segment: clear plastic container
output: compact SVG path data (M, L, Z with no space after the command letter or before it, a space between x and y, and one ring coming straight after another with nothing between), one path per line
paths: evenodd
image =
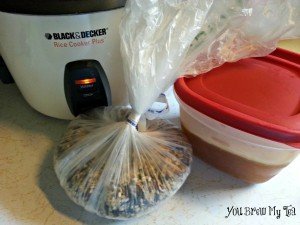
M258 183L267 181L274 176L283 168L296 158L299 153L298 149L287 145L247 133L224 124L205 115L197 111L179 100L180 104L180 114L182 129L192 143L194 154L206 162L221 170L250 183Z
M299 153L300 133L300 111L298 105L300 93L297 87L300 80L300 72L299 55L282 50L278 50L271 55L263 58L246 59L242 61L225 65L202 76L194 78L180 78L175 85L176 96L180 104L180 117L183 130L192 143L194 154L204 161L225 172L250 183L259 183L267 181L296 158Z

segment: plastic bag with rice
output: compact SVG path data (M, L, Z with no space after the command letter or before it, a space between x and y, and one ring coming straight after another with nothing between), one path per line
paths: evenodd
M166 0L129 0L126 5L123 19L120 26L121 44L125 76L131 108L121 107L113 107L99 108L80 116L71 122L55 153L55 170L61 184L71 199L88 210L106 218L123 219L141 216L153 209L157 204L175 194L189 175L192 158L191 146L179 129L168 121L160 119L148 120L139 124L140 119L156 100L180 75L185 74L194 76L208 71L224 63L238 60L242 58L267 55L275 49L277 41L282 37L298 35L295 28L299 19L299 3L294 0Z

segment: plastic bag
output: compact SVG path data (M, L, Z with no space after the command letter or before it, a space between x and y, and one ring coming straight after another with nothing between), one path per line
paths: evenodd
M165 120L158 119L147 122L147 132L139 132L124 122L130 113L130 109L119 107L110 107L102 109L97 109L86 115L82 115L70 123L68 130L58 148L55 157L56 164L55 168L61 183L70 197L77 203L83 206L88 210L109 218L126 218L141 214L176 192L180 187L190 172L191 157L192 153L190 145L177 127Z
M161 201L173 195L181 186L189 173L191 161L191 148L180 130L164 120L157 119L147 122L146 127L143 131L137 129L140 118L163 91L167 89L181 74L188 74L195 75L209 70L227 61L233 61L244 57L264 55L272 51L275 47L276 42L283 34L292 29L295 23L292 17L294 8L288 0L184 0L129 0L126 5L124 17L120 26L121 40L121 50L123 58L125 77L132 109L126 109L117 107L98 109L71 122L66 134L58 147L55 157L55 170L61 184L72 199L87 210L108 218L123 219L140 216L148 212ZM280 19L273 19L274 14Z

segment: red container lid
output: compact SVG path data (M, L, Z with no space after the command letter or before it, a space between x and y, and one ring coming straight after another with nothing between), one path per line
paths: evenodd
M212 118L230 126L249 133L265 138L290 145L296 147L300 148L300 54L281 49L278 49L271 54L265 57L244 59L234 63L228 63L205 74L192 78L179 78L175 84L175 91L181 100L196 110Z

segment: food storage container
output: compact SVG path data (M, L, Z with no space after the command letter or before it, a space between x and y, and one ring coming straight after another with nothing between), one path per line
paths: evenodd
M194 154L206 162L221 170L250 183L258 183L267 181L296 158L300 151L300 54L278 49L270 55L265 57L244 59L234 63L228 63L205 74L192 78L179 78L175 84L175 92L180 105L180 115L182 128L192 143Z

